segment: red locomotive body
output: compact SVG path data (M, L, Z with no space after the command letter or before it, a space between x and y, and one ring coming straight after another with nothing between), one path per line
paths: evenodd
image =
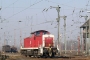
M47 31L43 30L39 30L39 31L32 32L30 37L28 37L24 39L24 47L22 48L21 46L21 54L25 55L26 56L50 56L51 57L56 55L57 51L57 47L54 47L54 35L51 34Z

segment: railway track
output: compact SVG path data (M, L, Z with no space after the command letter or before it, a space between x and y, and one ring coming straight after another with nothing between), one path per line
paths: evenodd
M23 56L19 53L6 53L2 55L6 55L10 57L5 60L47 60L45 59L50 60L90 60L90 56L85 57L87 56L79 56L67 57L59 57L47 58L40 58L28 57L30 56L27 57Z
M28 58L24 57L13 57L6 60L47 60L45 59L50 60L88 60L90 59L84 58L32 58L26 57Z
M5 60L47 60L45 59L50 60L90 60L90 57L86 57L76 56L72 58L73 57L60 57L48 58L40 58L28 57L23 56L19 54L14 55L16 54L11 54L9 55L8 53L9 57L9 58Z

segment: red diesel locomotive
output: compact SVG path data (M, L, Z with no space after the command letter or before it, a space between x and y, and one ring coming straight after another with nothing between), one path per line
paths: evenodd
M21 47L21 51L20 51L22 55L28 56L32 57L30 56L39 57L44 57L42 56L47 57L53 57L58 53L58 49L56 46L55 48L54 35L50 34L50 32L44 30L40 30L38 31L32 32L30 37L25 38L24 41L24 47Z

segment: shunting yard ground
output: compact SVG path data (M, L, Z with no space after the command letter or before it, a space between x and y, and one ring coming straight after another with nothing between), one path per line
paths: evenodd
M7 53L9 54L5 54L9 56L10 57L5 60L90 60L90 56L76 56L67 58L65 57L61 57L49 58L40 58L28 57L23 56L18 53L14 54L16 53Z

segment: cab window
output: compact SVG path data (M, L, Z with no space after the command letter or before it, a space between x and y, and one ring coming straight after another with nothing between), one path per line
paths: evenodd
M47 34L46 30L45 32L44 30L43 34Z
M39 30L37 33L36 31L36 36L39 36L40 34Z

